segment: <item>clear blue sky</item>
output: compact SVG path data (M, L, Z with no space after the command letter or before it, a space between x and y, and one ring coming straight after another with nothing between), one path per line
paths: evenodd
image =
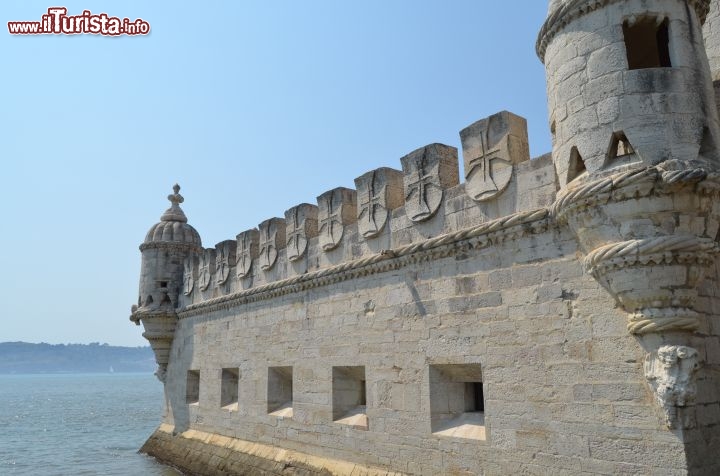
M303 202L315 203L316 196L337 186L353 187L353 178L380 166L400 168L399 157L425 144L440 142L459 147L458 131L476 120L505 109L528 118L532 156L550 151L543 68L533 50L548 4L538 0L208 1L67 1L3 0L0 9L0 144L0 214L2 218L0 292L2 301L0 339L56 343L106 342L117 345L146 345L140 329L128 320L131 304L136 303L140 261L138 245L168 205L166 198L175 182L181 183L186 214L207 248ZM57 3L67 7L71 15L84 11L148 20L153 31L147 37L55 36L10 36L6 21L35 20Z

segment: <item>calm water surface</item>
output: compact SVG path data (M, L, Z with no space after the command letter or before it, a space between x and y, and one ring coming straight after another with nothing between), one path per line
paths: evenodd
M61 375L0 375L0 475L150 475L175 476L180 473L136 452L160 423L163 399L161 383L151 374L65 374Z

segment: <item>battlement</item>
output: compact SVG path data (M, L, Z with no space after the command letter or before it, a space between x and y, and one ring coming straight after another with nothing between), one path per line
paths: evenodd
M435 142L411 152L400 159L402 170L385 167L370 171L355 179L356 190L337 188L318 195L316 205L305 203L290 208L284 212L284 218L265 219L258 227L239 233L235 240L227 240L186 258L180 308L186 308L185 315L212 305L263 295L264 291L282 289L284 294L297 288L287 286L302 281L311 282L313 277L334 275L403 256L421 249L427 251L447 243L481 235L545 217L558 188L550 154L530 161L526 120L521 117L504 111L474 123L460 132L465 173L464 182L460 182L457 148Z

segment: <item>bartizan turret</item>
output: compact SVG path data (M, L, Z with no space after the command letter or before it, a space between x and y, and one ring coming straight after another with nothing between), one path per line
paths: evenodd
M197 231L187 223L187 218L179 205L185 200L179 193L180 185L173 186L174 193L168 196L171 206L161 217L160 222L150 228L140 249L142 257L138 304L133 307L130 319L138 325L142 322L145 329L143 335L149 342L154 352L158 367L157 376L163 383L168 362L170 348L173 340L177 318L178 297L183 284L184 264L185 258L202 249L201 239Z
M694 402L697 390L696 381L713 312L698 293L707 271L714 268L718 237L720 176L718 172L718 117L702 29L709 7L710 0L551 0L548 16L537 41L537 52L546 68L550 123L553 139L553 159L560 189L551 211L561 225L569 227L577 238L587 271L615 297L619 306L629 314L628 331L636 335L646 351L645 373L652 391L664 410L667 426L684 430L695 426Z

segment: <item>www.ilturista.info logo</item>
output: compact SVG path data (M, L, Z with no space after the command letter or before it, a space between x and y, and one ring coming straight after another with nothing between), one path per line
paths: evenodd
M106 13L94 14L85 9L81 15L68 16L66 7L52 7L47 9L47 14L42 15L41 21L16 21L8 22L8 31L12 35L66 34L90 34L114 36L125 35L147 35L150 31L150 24L139 18L133 21L126 18L110 17Z

